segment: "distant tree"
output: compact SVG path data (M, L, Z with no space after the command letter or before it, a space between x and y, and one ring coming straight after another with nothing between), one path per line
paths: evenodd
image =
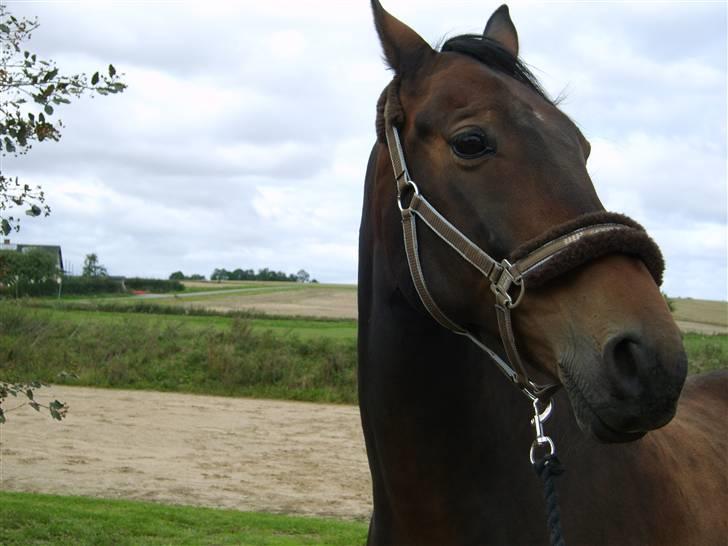
M0 98L0 154L24 155L30 150L34 142L59 141L64 126L60 120L51 120L56 109L87 93L105 95L123 92L126 86L120 79L115 68L111 65L103 72L95 72L90 78L84 74L63 75L53 60L42 60L35 54L25 49L24 45L39 26L37 19L15 18L4 3L0 3ZM22 207L29 216L49 215L50 207L46 204L45 195L40 186L32 187L19 181L17 177L7 176L0 168L0 232L6 235L19 228L20 219L15 209Z
M205 276L200 274L193 274L186 278L189 280L205 280Z
M211 275L210 278L213 281L219 281L228 280L230 277L230 272L223 268L216 268Z
M37 291L38 285L47 281L57 279L60 273L55 260L53 256L47 252L37 249L33 249L28 252L6 251L0 251L0 284L6 287L6 291L16 297L28 295L38 295ZM35 285L36 291L32 290Z
M227 280L238 280L278 281L297 282L310 282L310 276L305 270L301 270L296 274L287 274L282 271L276 271L266 267L258 270L257 273L252 269L247 269L237 268L233 271L229 271L224 268L216 268L209 279L216 281Z
M104 277L108 276L107 268L99 263L98 256L94 253L86 255L84 262L82 273L82 277Z
M169 275L169 280L183 280L186 278L185 277L182 271L176 271Z
M0 251L0 281L3 285L8 286L14 282L17 270L19 266L19 261L23 259L23 255L17 251L11 250Z

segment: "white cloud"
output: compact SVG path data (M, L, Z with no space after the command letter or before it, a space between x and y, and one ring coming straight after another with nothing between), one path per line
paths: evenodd
M9 7L18 15L38 15L41 25L30 45L33 50L56 61L63 70L89 72L113 63L131 86L123 95L82 101L57 110L67 126L61 143L37 146L27 157L3 159L3 169L45 187L54 212L49 219L26 221L19 237L25 241L62 244L65 257L79 269L85 253L96 251L112 273L166 276L176 270L208 274L216 267L271 268L294 272L303 267L320 281L353 281L356 277L356 250L364 173L374 137L375 102L391 74L385 70L367 2L319 2L14 3ZM725 5L701 3L551 3L511 2L525 57L553 95L566 87L570 94L563 106L593 142L590 170L605 206L631 214L650 229L667 255L666 290L672 295L726 298L726 286L714 278L726 278L726 102ZM458 0L452 2L392 0L384 4L434 44L445 34L481 31L490 12L482 4Z

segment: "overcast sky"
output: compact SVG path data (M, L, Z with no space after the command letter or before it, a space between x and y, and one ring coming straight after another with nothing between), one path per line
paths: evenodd
M385 70L367 1L269 1L208 2L7 2L14 15L38 16L41 26L27 48L56 62L63 72L92 72L113 63L130 87L123 95L80 100L57 111L66 126L61 142L37 145L26 157L2 159L2 171L45 188L53 213L48 219L26 219L13 243L61 244L66 263L78 274L86 253L95 252L111 274L166 277L174 270L209 275L215 267L268 268L294 273L302 268L322 282L356 282L358 222L366 163L374 138L375 102L392 75ZM578 123L593 146L588 168L606 209L627 213L645 225L662 248L668 265L663 289L670 295L728 300L726 217L726 2L518 2L508 4L520 35L521 53L552 96L567 93L561 108ZM384 1L385 7L435 45L446 35L481 31L497 1Z

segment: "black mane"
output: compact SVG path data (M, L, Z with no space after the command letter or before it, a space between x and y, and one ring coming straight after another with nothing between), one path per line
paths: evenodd
M509 76L524 84L550 103L555 104L547 95L541 85L523 61L514 56L496 41L478 34L463 34L447 39L439 49L443 52L454 52L466 55L475 59L493 69Z
M546 93L537 79L528 68L525 63L508 51L496 41L478 34L463 34L447 39L439 49L443 52L456 52L471 57L492 69L511 77L527 86L550 104L557 105L560 99L552 100ZM404 114L399 101L399 90L400 80L399 76L395 76L392 81L383 91L377 103L376 130L378 142L385 143L384 107L386 102L390 102L390 114L393 118L395 126L401 127L404 120Z

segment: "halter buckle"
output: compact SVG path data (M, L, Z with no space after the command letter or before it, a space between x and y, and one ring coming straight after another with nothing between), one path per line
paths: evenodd
M507 308L515 308L520 303L525 291L525 284L520 272L515 272L512 264L503 258L499 266L500 271L495 279L491 279L491 284L490 289L496 297L499 304ZM511 286L517 286L520 290L514 302L510 292Z

